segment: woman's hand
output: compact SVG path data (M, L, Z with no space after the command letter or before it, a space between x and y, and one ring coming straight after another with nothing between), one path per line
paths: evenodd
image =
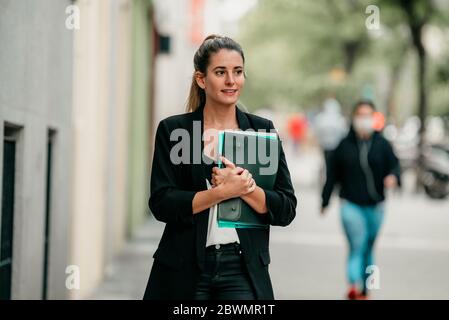
M222 191L223 197L227 199L237 197L248 194L252 192L256 189L256 184L253 178L251 173L247 170L236 166L230 161L224 157L221 157L222 162L226 167L221 169L219 168L213 168L212 179L212 184L214 188L217 187Z
M232 167L232 165L228 165L230 166L223 168L214 167L212 170L212 178L211 183L212 181L212 187L216 187L221 184L228 175L236 173L236 174L240 174L243 172L243 168L237 167ZM223 160L222 161L224 164Z
M244 170L243 168L237 167L231 161L224 157L220 157L220 158L222 162L225 166L225 168L221 168L215 167L212 170L212 186L215 187L221 184L224 180L229 174L241 174Z
M397 179L395 175L391 174L384 178L384 186L387 188L393 188L397 186Z

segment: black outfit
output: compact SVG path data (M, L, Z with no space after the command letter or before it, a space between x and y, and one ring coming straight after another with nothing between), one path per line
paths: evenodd
M327 168L327 179L322 192L322 207L327 207L333 188L336 183L340 183L340 197L359 205L365 206L374 205L385 200L383 179L390 174L394 174L400 183L400 175L399 162L389 142L379 132L374 132L368 140L362 140L358 138L352 126L349 133L340 143L334 152L330 154L330 158Z
M244 259L243 258L241 248L238 243L233 243L217 246L213 245L206 248L206 256L204 269L200 271L199 278L194 297L195 300L255 300L255 294ZM213 159L206 157L211 163L204 163L202 165L204 174L211 184L212 172L213 167L217 166Z
M201 276L208 272L211 259L205 248L208 227L209 209L194 215L192 211L192 201L197 191L207 190L205 179L209 177L204 171L204 164L194 164L195 158L201 159L204 144L201 138L203 133L203 106L194 112L170 117L161 121L157 129L151 179L151 193L148 205L156 219L166 223L162 238L154 256L154 262L143 299L193 299L201 285ZM237 229L240 243L241 259L246 269L256 299L275 299L268 270L270 261L269 246L269 228L265 229ZM268 211L265 217L270 225L286 226L295 218L297 202L283 150L281 150L274 190L264 190ZM253 129L255 130L264 129L268 131L275 128L271 121L242 111L236 107L236 117L241 130ZM177 143L183 143L190 151L190 163L173 164L170 159L170 151ZM177 128L186 129L190 134L190 140L170 141L170 133ZM218 271L223 265L223 260L216 260ZM201 130L193 124L200 121ZM218 290L220 283L213 287ZM194 134L200 136L193 139Z
M234 243L232 244L220 245L219 248L211 246L206 249L205 269L200 273L194 299L198 300L253 300L256 298L254 289L242 255L240 244Z
M333 150L323 150L323 155L325 163L325 169L327 170L328 166L329 168L329 163L332 161L334 152L335 152L335 149L331 149Z

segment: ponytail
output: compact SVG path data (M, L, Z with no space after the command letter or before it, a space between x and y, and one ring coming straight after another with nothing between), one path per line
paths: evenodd
M192 112L196 111L199 107L203 107L205 104L206 100L205 93L204 89L201 88L196 81L195 73L192 77L192 81L189 94L186 105L186 112Z

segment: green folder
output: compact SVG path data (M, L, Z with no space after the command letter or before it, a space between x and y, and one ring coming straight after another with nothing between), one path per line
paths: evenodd
M280 148L280 141L276 133L272 133L251 131L225 131L219 132L219 154L225 157L231 161L237 166L247 169L252 175L258 186L264 189L272 190L274 186L279 162ZM219 227L228 228L267 228L268 224L266 216L257 213L239 197L235 198L229 199L218 204L217 218ZM218 165L221 169L224 166L219 159Z

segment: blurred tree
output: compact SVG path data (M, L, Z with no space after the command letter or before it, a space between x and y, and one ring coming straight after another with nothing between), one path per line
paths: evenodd
M449 89L448 91L449 83L449 52L435 62L435 64L430 65L429 70L430 75L429 78L429 88L431 93L429 99L429 104L432 108L433 113L437 115L444 116L449 116Z
M440 0L431 0L427 1L419 0L401 0L395 1L379 0L378 3L387 12L391 10L399 13L395 18L394 23L391 19L386 21L388 24L395 26L403 24L407 26L410 35L408 39L411 45L414 49L417 55L418 73L417 71L418 100L417 111L421 124L419 131L419 147L418 170L422 167L423 161L423 147L426 128L426 118L428 114L428 96L429 88L427 84L429 63L428 56L424 42L424 32L426 27L430 24L439 25L447 25L449 21L448 1ZM439 75L444 75L444 71ZM420 183L418 178L418 185Z
M425 85L426 53L422 37L423 30L429 24L448 26L449 9L448 0L434 0L430 1L416 0L391 1L383 0L346 0L342 1L324 0L307 1L285 0L259 0L259 5L243 20L240 40L246 51L247 59L248 88L242 97L250 109L267 106L313 108L321 104L325 97L331 95L340 100L344 108L353 103L367 86L374 88L376 103L386 114L388 121L396 123L399 85L404 67L414 69L415 64L410 62L410 48L417 52L418 115L422 118L427 114L428 104L426 92L433 90ZM370 14L365 13L369 5L376 5L380 10L380 30L368 30L365 23ZM447 99L440 91L434 100L429 100L433 111L442 108L433 106L445 104L438 99ZM410 108L411 104L408 100L401 108ZM385 87L385 91L379 92L381 86Z
M251 110L261 107L315 109L329 96L337 98L347 113L349 106L362 95L369 93L380 110L384 111L388 122L397 124L398 104L407 117L416 102L416 111L421 123L420 131L418 169L421 167L426 118L430 110L441 115L449 114L449 91L447 87L449 79L449 0L344 0L340 1L328 0L300 1L296 0L259 0L259 5L243 21L240 41L245 49L247 58L248 87L241 98ZM378 10L380 19L379 28L375 30L368 24L370 7ZM428 49L436 44L447 53L438 58ZM435 38L435 33L441 33L440 39Z
M300 105L305 108L317 107L327 95L335 95L345 104L354 100L364 83L352 78L352 74L359 58L368 50L369 41L365 26L365 9L370 1L333 1L329 0L307 1L282 0L276 1L260 0L257 8L249 14L243 23L245 32L241 36L240 40L246 51L247 61L248 87L242 98L250 108L270 105L274 106L281 105L296 106Z

